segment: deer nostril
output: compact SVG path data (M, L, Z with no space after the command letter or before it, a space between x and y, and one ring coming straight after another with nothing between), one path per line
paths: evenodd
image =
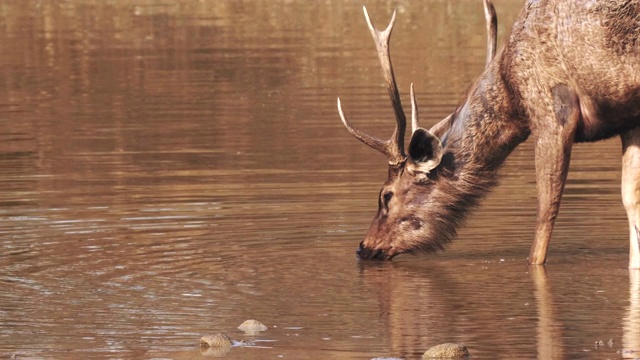
M367 251L365 247L364 249L363 242L361 242L358 247L356 251L356 255L358 259L362 259L367 257L366 256Z

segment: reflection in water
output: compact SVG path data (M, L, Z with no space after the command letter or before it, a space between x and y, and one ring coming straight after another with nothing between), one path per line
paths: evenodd
M365 288L378 298L377 312L371 315L380 317L389 337L388 352L381 355L417 358L428 348L439 343L450 342L465 344L475 358L536 358L540 359L605 358L615 357L620 348L637 349L637 324L639 319L634 317L634 297L638 294L637 283L631 285L631 304L622 324L614 318L618 313L622 317L625 301L623 281L616 281L603 291L597 284L606 279L596 272L577 274L571 269L575 264L554 270L549 276L547 268L506 261L475 263L469 260L449 259L432 263L401 262L377 264L366 263L361 266L361 274ZM610 276L619 277L625 269L623 265ZM623 344L617 345L621 335Z
M386 264L359 264L353 255L376 208L376 197L386 172L385 160L358 144L341 126L334 103L337 95L348 101L354 124L380 137L388 133L391 114L360 3L337 1L117 1L47 2L29 0L0 2L0 169L0 357L68 359L201 358L197 341L204 334L225 332L235 340L267 341L268 347L233 347L225 359L368 359L378 356L404 356L415 360L431 345L452 340L467 345L475 358L542 358L550 353L572 358L590 357L595 340L623 337L624 347L635 346L637 280L626 283L626 217L619 198L619 144L615 140L574 149L572 167L551 246L546 276L525 266L535 217L534 171L530 143L518 148L505 166L501 186L484 202L446 253L415 257L405 256ZM398 6L392 56L402 95L414 81L426 126L450 113L485 62L485 38L482 2L460 4L442 0L392 4L383 0L366 3L373 18L385 18ZM520 9L522 1L496 0L502 37ZM243 320L256 318L270 327L254 339L234 330ZM598 350L598 355L613 357L615 349Z
M563 339L562 325L558 323L558 316L556 313L557 309L552 297L552 292L547 280L546 268L539 266L531 266L530 270L534 286L537 310L538 314L537 319L537 359L564 359L562 339Z
M637 358L640 354L640 272L636 269L629 269L629 301L627 313L623 320L623 336L622 340L623 354L622 354L624 358Z
M391 355L417 359L429 347L446 342L465 344L474 357L526 358L538 351L540 359L550 359L548 351L539 352L544 348L547 334L538 333L542 338L535 336L535 322L529 323L528 319L538 318L539 330L553 330L548 324L555 324L548 295L544 293L545 278L535 278L536 294L525 293L521 290L530 286L526 272L528 268L522 264L507 263L479 264L459 263L454 260L446 263L426 264L399 264L367 265L363 266L363 279L367 288L372 289L379 302L379 313L389 333ZM552 354L561 354L560 348ZM534 306L532 295L537 300ZM481 335L477 331L482 328Z

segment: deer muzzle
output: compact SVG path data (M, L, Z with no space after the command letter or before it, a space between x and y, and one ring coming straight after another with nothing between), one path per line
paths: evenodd
M356 251L357 258L361 260L391 260L396 254L390 254L382 249L372 249L365 246L362 241Z

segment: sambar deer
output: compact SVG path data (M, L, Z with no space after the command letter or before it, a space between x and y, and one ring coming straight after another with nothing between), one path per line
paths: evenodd
M404 147L405 117L391 64L389 40L395 19L395 11L386 30L380 31L373 26L365 7L365 17L376 45L396 119L395 131L390 139L385 141L373 137L351 126L338 99L339 115L350 133L369 146L388 156L388 178L380 192L378 211L356 253L360 259L390 259L402 253L443 249L455 235L468 212L497 182L497 172L513 149L533 134L535 141L535 160L538 200L535 236L528 258L529 264L545 264L553 226L558 212L569 165L572 145L577 142L593 142L619 135L622 141L622 199L628 218L630 233L629 268L640 268L640 99L640 0L591 1L583 0L528 0L519 14L508 39L495 56L490 43L486 69L470 88L461 106L429 130L419 127L416 100L411 86L412 134L406 153ZM485 0L485 10L491 5Z

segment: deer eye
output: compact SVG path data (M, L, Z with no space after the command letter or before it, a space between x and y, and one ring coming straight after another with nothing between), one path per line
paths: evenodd
M393 192L388 191L390 192L385 192L382 197L383 203L385 209L389 209L388 208L389 203L393 196Z

